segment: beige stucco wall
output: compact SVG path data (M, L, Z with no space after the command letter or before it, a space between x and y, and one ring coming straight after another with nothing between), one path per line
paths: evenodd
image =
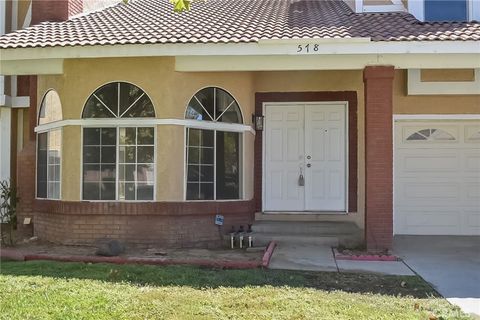
M443 82L448 81L446 82L465 81L475 81L475 69L422 69L420 72L420 78L422 82Z
M178 126L171 126L164 125L157 126L156 157L156 173L157 177L156 190L158 201L182 201L184 198L184 156L185 152L183 140L185 142L185 131L184 127Z
M255 92L333 91L357 91L358 102L358 212L346 215L325 215L324 220L347 220L356 222L359 226L363 226L364 214L364 184L365 180L364 163L364 114L363 75L361 70L341 71L246 72L184 73L174 71L174 58L159 58L102 59L75 59L65 61L65 75L57 76L39 76L38 85L38 96L42 97L47 90L53 88L59 93L62 103L64 119L79 119L86 100L101 85L113 81L127 81L136 84L148 93L155 106L157 118L171 119L183 119L186 105L195 92L206 86L217 86L226 89L236 98L241 107L245 123L250 124L255 102ZM160 201L181 201L184 196L184 127L172 125L157 126L157 189L156 198ZM394 82L394 114L461 113L480 113L480 96L450 96L446 95L430 96L406 96L407 79L405 70L396 70ZM81 150L80 140L81 132L80 127L69 126L64 128L63 146L62 193L64 200L80 200ZM254 134L244 133L244 199L253 199Z
M395 72L394 87L394 113L397 114L480 114L480 95L416 95L407 96L407 70L398 70Z
M61 170L62 178L61 189L62 195L62 199L67 200L80 200L81 162L81 128L78 126L67 126L62 128L62 166Z

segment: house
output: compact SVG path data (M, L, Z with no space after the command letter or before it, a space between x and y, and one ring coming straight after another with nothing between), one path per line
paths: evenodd
M395 234L456 235L480 235L480 22L480 2L472 0L444 1L420 0L415 1L211 0L194 4L190 12L174 13L168 1L134 0L62 22L46 22L0 37L0 74L32 77L28 112L23 112L28 134L17 161L17 175L20 197L19 218L32 217L35 234L42 239L69 244L89 244L100 238L115 238L138 244L159 243L172 246L209 246L218 242L219 234L214 218L217 213L226 217L222 232L260 220L323 221L354 224L361 230L368 248L389 249Z

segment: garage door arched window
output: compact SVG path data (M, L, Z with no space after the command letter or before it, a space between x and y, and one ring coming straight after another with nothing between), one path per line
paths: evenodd
M155 117L155 112L152 101L144 91L137 86L124 82L116 82L106 84L98 89L89 97L84 108L82 116L84 119L95 118L111 118L111 124L102 127L92 126L83 126L83 178L82 195L83 200L120 200L139 201L154 200L155 172L155 127L147 125L142 125L142 121ZM137 118L134 126L121 125L117 118Z
M62 132L60 128L56 128L43 131L38 133L37 138L37 174L36 181L37 187L36 194L37 198L50 199L60 199L61 195L61 156ZM58 93L54 90L49 90L43 98L39 109L38 120L38 125L49 124L63 119L61 102Z
M214 126L210 129L187 128L186 145L186 200L205 200L241 199L242 171L241 165L242 153L242 134L238 132L228 131L228 126L220 126L220 123L239 124L243 123L240 108L233 96L221 88L209 87L198 91L188 103L185 118L193 120L214 122L219 124L218 129Z
M452 141L456 140L454 136L447 132L441 129L431 128L427 128L429 129L425 129L419 130L408 136L406 140L409 141Z

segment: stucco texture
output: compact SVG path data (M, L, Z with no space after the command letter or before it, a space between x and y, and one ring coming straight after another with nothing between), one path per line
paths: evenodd
M132 83L143 89L150 97L154 105L157 118L168 119L184 119L185 109L192 96L203 87L214 86L224 88L232 94L239 104L246 124L250 124L254 98L253 78L251 73L184 73L174 72L174 58L134 58L130 59L82 59L65 61L64 74L56 76L38 76L38 95L42 98L49 89L55 89L60 96L63 112L63 119L80 119L85 102L92 93L103 84L114 81L124 81ZM157 170L156 201L182 201L184 197L184 128L180 126L161 125L157 127ZM81 167L79 162L81 158L80 127L66 126L64 130L64 145L62 175L62 200L80 201ZM245 178L245 186L244 199L251 199L253 195L253 140L250 133L246 133L245 151L249 154L245 158L250 160L244 166Z
M358 102L358 212L345 215L326 215L324 220L347 220L355 222L363 228L364 214L365 157L364 136L364 91L362 70L340 71L241 72L199 72L195 73L175 72L174 67L174 58L160 57L150 58L96 59L77 59L65 60L63 76L38 76L38 96L42 97L48 89L56 89L61 99L64 119L79 119L86 100L96 89L106 83L114 81L128 81L140 87L152 98L157 118L168 119L183 119L186 106L193 94L203 87L216 86L226 89L236 98L241 108L245 124L251 124L251 116L254 112L255 92L341 91L356 91ZM167 125L158 125L157 130L157 162L156 201L182 201L184 197L184 130L183 126ZM480 113L480 95L462 96L406 96L407 79L405 70L396 70L394 82L394 114L417 114ZM81 132L80 127L68 126L63 128L62 193L63 200L80 201L81 167ZM245 151L243 159L244 181L244 199L253 199L254 135L245 132L243 147Z

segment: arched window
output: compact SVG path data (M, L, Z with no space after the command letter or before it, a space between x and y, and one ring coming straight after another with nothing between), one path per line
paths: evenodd
M152 102L146 93L138 87L132 84L124 82L112 82L104 85L98 89L91 95L87 101L83 111L82 118L148 118L155 117L155 111Z
M239 199L241 195L241 176L242 134L237 132L228 132L223 125L222 130L208 129L187 128L186 147L186 168L187 172L186 183L186 200L195 200ZM209 87L198 91L188 103L185 118L194 120L230 123L242 123L242 116L239 105L229 93L222 89L214 87Z
M480 131L478 131L474 133L468 138L468 140L473 141L480 141Z
M83 127L83 200L154 200L155 170L155 127L142 124L142 119L155 117L155 111L151 100L143 90L133 84L122 82L114 82L102 86L93 93L87 101L82 114L82 118L111 118L112 124L107 127ZM123 126L116 123L116 118L139 118L134 126Z
M235 100L228 92L222 89L214 87L208 87L197 92L190 101L187 108L185 116L186 119L202 120L219 122L236 123L243 123L240 109L237 102Z
M408 136L406 140L409 141L452 141L456 140L454 136L447 132L441 129L429 128L430 129L425 129L419 130Z
M62 130L58 129L52 129L38 133L37 138L37 198L54 199L60 199L61 193L61 158ZM38 117L38 125L40 125L62 120L62 108L60 98L58 94L55 90L49 90L43 98L40 107Z

